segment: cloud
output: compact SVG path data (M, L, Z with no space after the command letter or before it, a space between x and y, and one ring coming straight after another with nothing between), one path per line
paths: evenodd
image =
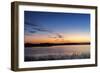
M61 34L57 33L56 34L59 38L63 38L63 36Z
M55 32L44 27L36 24L34 23L26 22L25 20L25 29L24 29L26 33L29 33L29 35L39 32L47 32L49 34L48 37L49 38L60 39L64 40L63 37L64 39L63 35L59 34L61 33Z
M35 26L39 26L38 25L25 21L25 25Z
M30 32L31 33L30 31L33 31L33 30L35 31L46 32L50 32L48 33L52 32L42 26L32 23L28 22L25 22L25 31L26 31ZM34 33L35 32L33 32L33 33Z

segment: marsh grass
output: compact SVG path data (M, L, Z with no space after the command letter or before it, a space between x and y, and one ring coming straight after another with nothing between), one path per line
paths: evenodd
M62 60L75 59L86 59L90 58L90 54L80 54L80 55L76 53L71 54L73 55L59 55L61 54L57 55L56 54L54 55L48 55L40 56L42 55L34 56L25 56L24 62L25 61L41 61L54 60Z

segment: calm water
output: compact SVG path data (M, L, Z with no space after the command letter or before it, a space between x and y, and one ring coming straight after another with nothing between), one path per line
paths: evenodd
M63 45L59 46L55 46L43 47L25 47L25 51L24 52L25 56L24 60L27 61L36 61L51 60L56 60L71 59L85 59L90 58L90 45Z

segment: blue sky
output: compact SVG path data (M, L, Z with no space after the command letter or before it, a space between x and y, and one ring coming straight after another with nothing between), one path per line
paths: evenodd
M58 35L63 34L79 34L86 35L88 38L90 35L90 14L86 14L72 13L60 13L56 12L58 13L54 12L43 12L29 11L25 11L24 14L24 18L25 22L24 20L25 26L25 34L26 36L30 34L30 35L33 34L45 34L45 35L50 33L51 35L51 33L55 34L57 33Z

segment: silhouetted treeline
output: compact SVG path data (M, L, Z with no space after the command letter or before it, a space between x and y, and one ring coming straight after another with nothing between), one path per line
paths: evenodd
M25 47L37 47L41 46L42 47L51 46L64 45L89 45L91 43L89 42L86 42L82 43L41 43L37 44L27 43L24 44Z

